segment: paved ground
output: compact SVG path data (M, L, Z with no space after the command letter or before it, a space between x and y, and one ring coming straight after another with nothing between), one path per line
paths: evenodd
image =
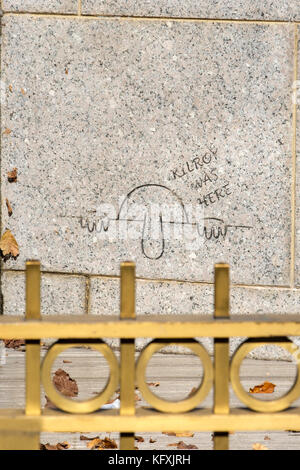
M159 386L155 387L155 392L163 397L174 400L182 399L200 382L202 373L200 364L194 355L155 354L149 364L147 380L151 382L159 382ZM79 390L79 399L88 398L102 389L108 375L108 368L103 358L95 352L84 349L72 349L67 351L59 357L54 365L54 369L63 368L72 378L76 379ZM295 376L295 366L292 362L278 361L266 361L249 359L244 361L241 371L242 382L247 389L268 380L277 385L272 395L260 395L264 399L272 399L278 397L286 392L292 384ZM5 355L5 364L0 367L0 408L23 408L25 401L24 372L24 352L6 348ZM288 431L271 433L266 430L265 432L247 433L235 433L230 435L230 449L252 449L253 443L260 443L271 449L300 449L300 433ZM139 433L145 441L137 443L138 449L175 449L171 444L182 440L188 444L194 444L200 449L212 449L211 433L195 433L193 437L178 437L170 436L160 433ZM76 433L62 434L55 434L41 433L41 443L54 443L68 441L73 449L87 449L87 441L80 440L80 434ZM231 406L236 407L242 405L231 391ZM114 433L100 433L100 437L108 436L118 441L118 435ZM137 407L147 405L138 392ZM212 403L212 392L202 404L210 407ZM45 397L42 389L41 396L41 404L45 406ZM300 399L294 404L300 406ZM98 434L84 434L88 436L95 436ZM43 356L47 349L43 348ZM155 442L150 443L150 439Z

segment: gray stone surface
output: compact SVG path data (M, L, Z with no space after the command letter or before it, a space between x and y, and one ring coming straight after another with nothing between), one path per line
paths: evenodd
M161 282L150 282L139 280L136 285L136 309L137 315L153 314L172 314L177 315L182 314L213 314L214 295L212 286L193 283ZM231 316L245 314L257 314L261 315L273 313L278 315L299 313L300 289L289 289L232 287L230 294L230 310ZM89 313L93 315L119 315L119 280L113 279L91 278ZM261 359L267 359L288 360L292 357L283 349L268 345L252 351L250 357ZM238 337L230 339L230 349L231 355L245 338ZM199 338L211 354L213 354L213 343L211 338ZM140 338L136 342L137 348L141 349L148 343L150 339ZM293 341L300 347L300 337L292 337ZM170 347L169 350L178 352L183 349L179 347ZM117 341L110 340L110 344L117 346Z
M298 76L296 83L293 84L293 94L294 101L296 105L297 118L296 129L296 192L295 196L296 202L296 231L295 248L296 246L295 255L295 281L298 286L300 285L300 167L299 163L300 153L300 117L299 113L300 107L300 70L298 65ZM300 63L300 39L298 39L298 64ZM300 28L298 25L298 38L300 38Z
M43 315L60 314L85 314L85 280L83 276L43 274L41 278L41 312ZM12 315L23 315L25 312L25 275L21 272L4 272L2 275L3 312L3 314Z
M119 15L146 16L154 16L208 18L269 20L300 20L300 15L299 4L298 0L267 0L263 1L259 0L250 0L246 1L242 0L82 0L82 10L84 14Z
M23 269L26 258L40 258L44 270L101 274L118 274L120 261L131 258L137 262L137 274L142 277L211 281L215 261L230 262L233 283L249 284L288 285L290 268L291 89L293 60L293 25L224 24L162 21L79 20L7 15L3 32L2 68L5 91L2 115L3 130L10 129L2 138L2 200L9 199L14 209L12 217L8 217L6 207L2 204L2 230L10 227L20 246L20 258L6 262L6 267ZM174 226L166 221L186 222L187 218L181 204L203 207L208 236L215 225L215 233L228 227L226 236L208 240L197 235L198 246L192 251L180 240L167 241L162 254L161 238L151 244L144 232L144 254L141 243L144 215L132 211L132 203L178 203L182 213L173 219L163 216L164 230ZM128 197L128 210L121 208L120 218L135 218L136 222L129 222L129 233L137 232L137 240L114 240L114 229L120 229L120 221L111 222L107 232L91 233L80 225L80 219L100 222L99 207L101 203L113 203L118 214L118 204L135 188L146 184L162 185L140 188ZM18 183L8 183L6 173L14 167L18 168ZM155 215L156 227L160 237L159 215Z
M66 13L77 13L78 9L78 0L2 0L2 7L5 12L33 12Z

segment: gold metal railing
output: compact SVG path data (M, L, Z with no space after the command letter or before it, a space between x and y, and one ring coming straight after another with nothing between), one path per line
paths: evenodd
M151 431L191 431L214 431L214 449L228 449L229 444L228 433L234 431L284 430L289 429L300 430L300 409L290 405L300 396L299 349L286 336L300 336L300 319L298 315L280 317L269 315L257 317L249 315L229 317L229 267L225 264L216 264L215 269L215 305L214 316L204 315L180 315L135 316L135 263L127 262L121 264L121 300L120 317L108 316L79 317L74 315L40 317L40 262L29 260L26 264L26 317L4 316L0 318L0 339L26 339L26 401L25 410L13 409L0 409L0 449L39 449L40 432L120 432L120 449L134 449L134 432ZM288 393L279 399L268 401L261 401L248 394L241 385L239 372L242 361L251 350L266 343L271 343L284 348L297 359L297 374L294 385ZM187 399L176 402L169 402L152 393L147 384L145 376L147 364L155 352L169 344L179 344L190 349L202 362L204 372L202 382ZM64 350L78 345L95 349L103 354L110 366L110 375L104 390L89 400L76 402L60 394L52 383L51 370L55 358ZM120 410L99 410L113 394L120 384ZM40 386L42 382L47 395L60 411L46 409L42 411L40 404ZM40 338L60 338L49 349L41 366L40 361ZM197 341L196 337L214 337L214 364L203 346ZM229 356L229 338L235 336L250 338L241 344L230 361ZM135 364L135 340L139 337L156 338L142 350ZM229 408L229 386L230 382L236 395L248 408ZM100 338L120 338L121 344L119 362L112 349ZM134 394L136 384L150 407L136 410ZM204 409L198 407L214 386L214 400L213 409Z

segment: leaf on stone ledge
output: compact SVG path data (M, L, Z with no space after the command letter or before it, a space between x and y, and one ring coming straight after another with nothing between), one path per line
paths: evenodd
M6 197L6 204L8 212L9 217L12 215L13 211L10 203L8 199Z
M76 381L70 377L68 373L61 369L58 369L55 373L53 379L53 383L54 385L61 394L68 397L74 397L78 395L78 387ZM47 396L46 395L46 399L47 401L45 407L48 408L56 408L56 406L51 402Z
M65 441L65 442L54 444L56 445L50 445L49 443L45 444L40 443L40 450L66 450L70 448L70 444L69 443Z
M4 135L8 135L11 134L12 130L8 128L5 128L5 130L3 132Z
M193 437L194 435L194 433L190 432L163 432L161 433L169 436L184 437Z
M10 183L17 182L17 168L15 168L17 167L13 168L13 170L7 173L8 180Z
M180 442L169 444L168 445L168 446L172 446L177 448L178 449L197 449L199 448L195 445L191 444L187 444L182 441L178 441Z
M108 449L116 449L117 447L116 441L113 440L107 437L103 438L105 439L96 438L91 441L87 443L87 447L92 450L95 449L99 450Z
M270 382L266 381L264 383L253 387L254 388L250 388L249 393L273 393L276 386L276 385Z
M23 346L25 346L25 340L21 339L13 339L9 340L4 340L5 347L8 348L14 349L18 349Z
M270 450L267 447L259 443L254 443L252 447L254 451L255 450Z
M12 258L16 259L19 255L19 249L18 244L16 240L12 234L10 230L6 230L4 234L2 236L0 242L0 253L2 258L6 261L12 257Z
M80 435L80 440L84 440L91 441L97 439L99 439L99 436L93 437L89 437L84 435Z

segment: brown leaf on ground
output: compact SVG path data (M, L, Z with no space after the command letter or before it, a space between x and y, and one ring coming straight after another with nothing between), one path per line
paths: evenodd
M68 397L74 397L78 395L78 387L76 381L70 377L68 373L61 369L58 369L55 373L53 379L53 383L54 385L61 394ZM47 401L45 407L48 408L56 408L56 406L51 402L47 396L46 395L46 399Z
M147 383L148 386L152 386L156 387L160 386L160 382L151 382Z
M188 432L163 432L161 433L169 436L184 437L193 437L194 435L194 433Z
M8 199L6 197L6 204L8 212L9 218L13 213L13 211L10 203Z
M193 387L191 391L189 392L188 397L189 397L195 393L198 389L197 387Z
M63 363L72 363L72 361L68 360L63 360Z
M177 449L197 449L199 448L195 445L190 444L186 444L182 441L181 440L178 444Z
M89 437L82 435L80 435L80 440L84 440L91 441L99 438L99 436L93 437Z
M22 88L21 87L21 92L24 96L26 93L26 91Z
M135 439L137 442L144 442L144 438L141 436L137 436L136 434Z
M3 131L3 135L10 135L12 131L11 129L7 128Z
M249 393L273 393L276 386L276 385L270 382L266 381L264 383L253 387L249 389Z
M19 255L19 249L18 244L14 236L13 235L10 230L6 230L4 234L2 236L0 240L0 254L4 261L7 261L8 259L12 258L16 259Z
M17 168L15 168L17 167L13 168L13 170L7 173L8 180L10 183L17 182Z
M149 443L153 443L158 442L150 437L149 442Z
M197 445L187 444L182 441L178 441L180 442L169 444L168 445L168 446L172 446L177 448L178 449L198 449Z
M8 87L10 92L14 91L13 90L13 88L11 84L10 83L9 87Z
M87 447L92 450L95 449L99 450L108 449L116 449L117 447L115 440L113 440L107 437L103 438L105 439L96 438L87 443Z
M40 450L65 450L70 448L70 444L69 443L65 441L65 442L54 444L56 445L50 445L49 443L45 444L40 443Z
M255 450L270 450L267 447L259 443L254 443L252 447L254 451Z
M4 340L5 347L7 348L18 349L23 346L25 346L25 340L21 339L15 340L17 339L12 339L10 340Z
M265 435L264 440L270 440L272 439L268 436L266 436Z

